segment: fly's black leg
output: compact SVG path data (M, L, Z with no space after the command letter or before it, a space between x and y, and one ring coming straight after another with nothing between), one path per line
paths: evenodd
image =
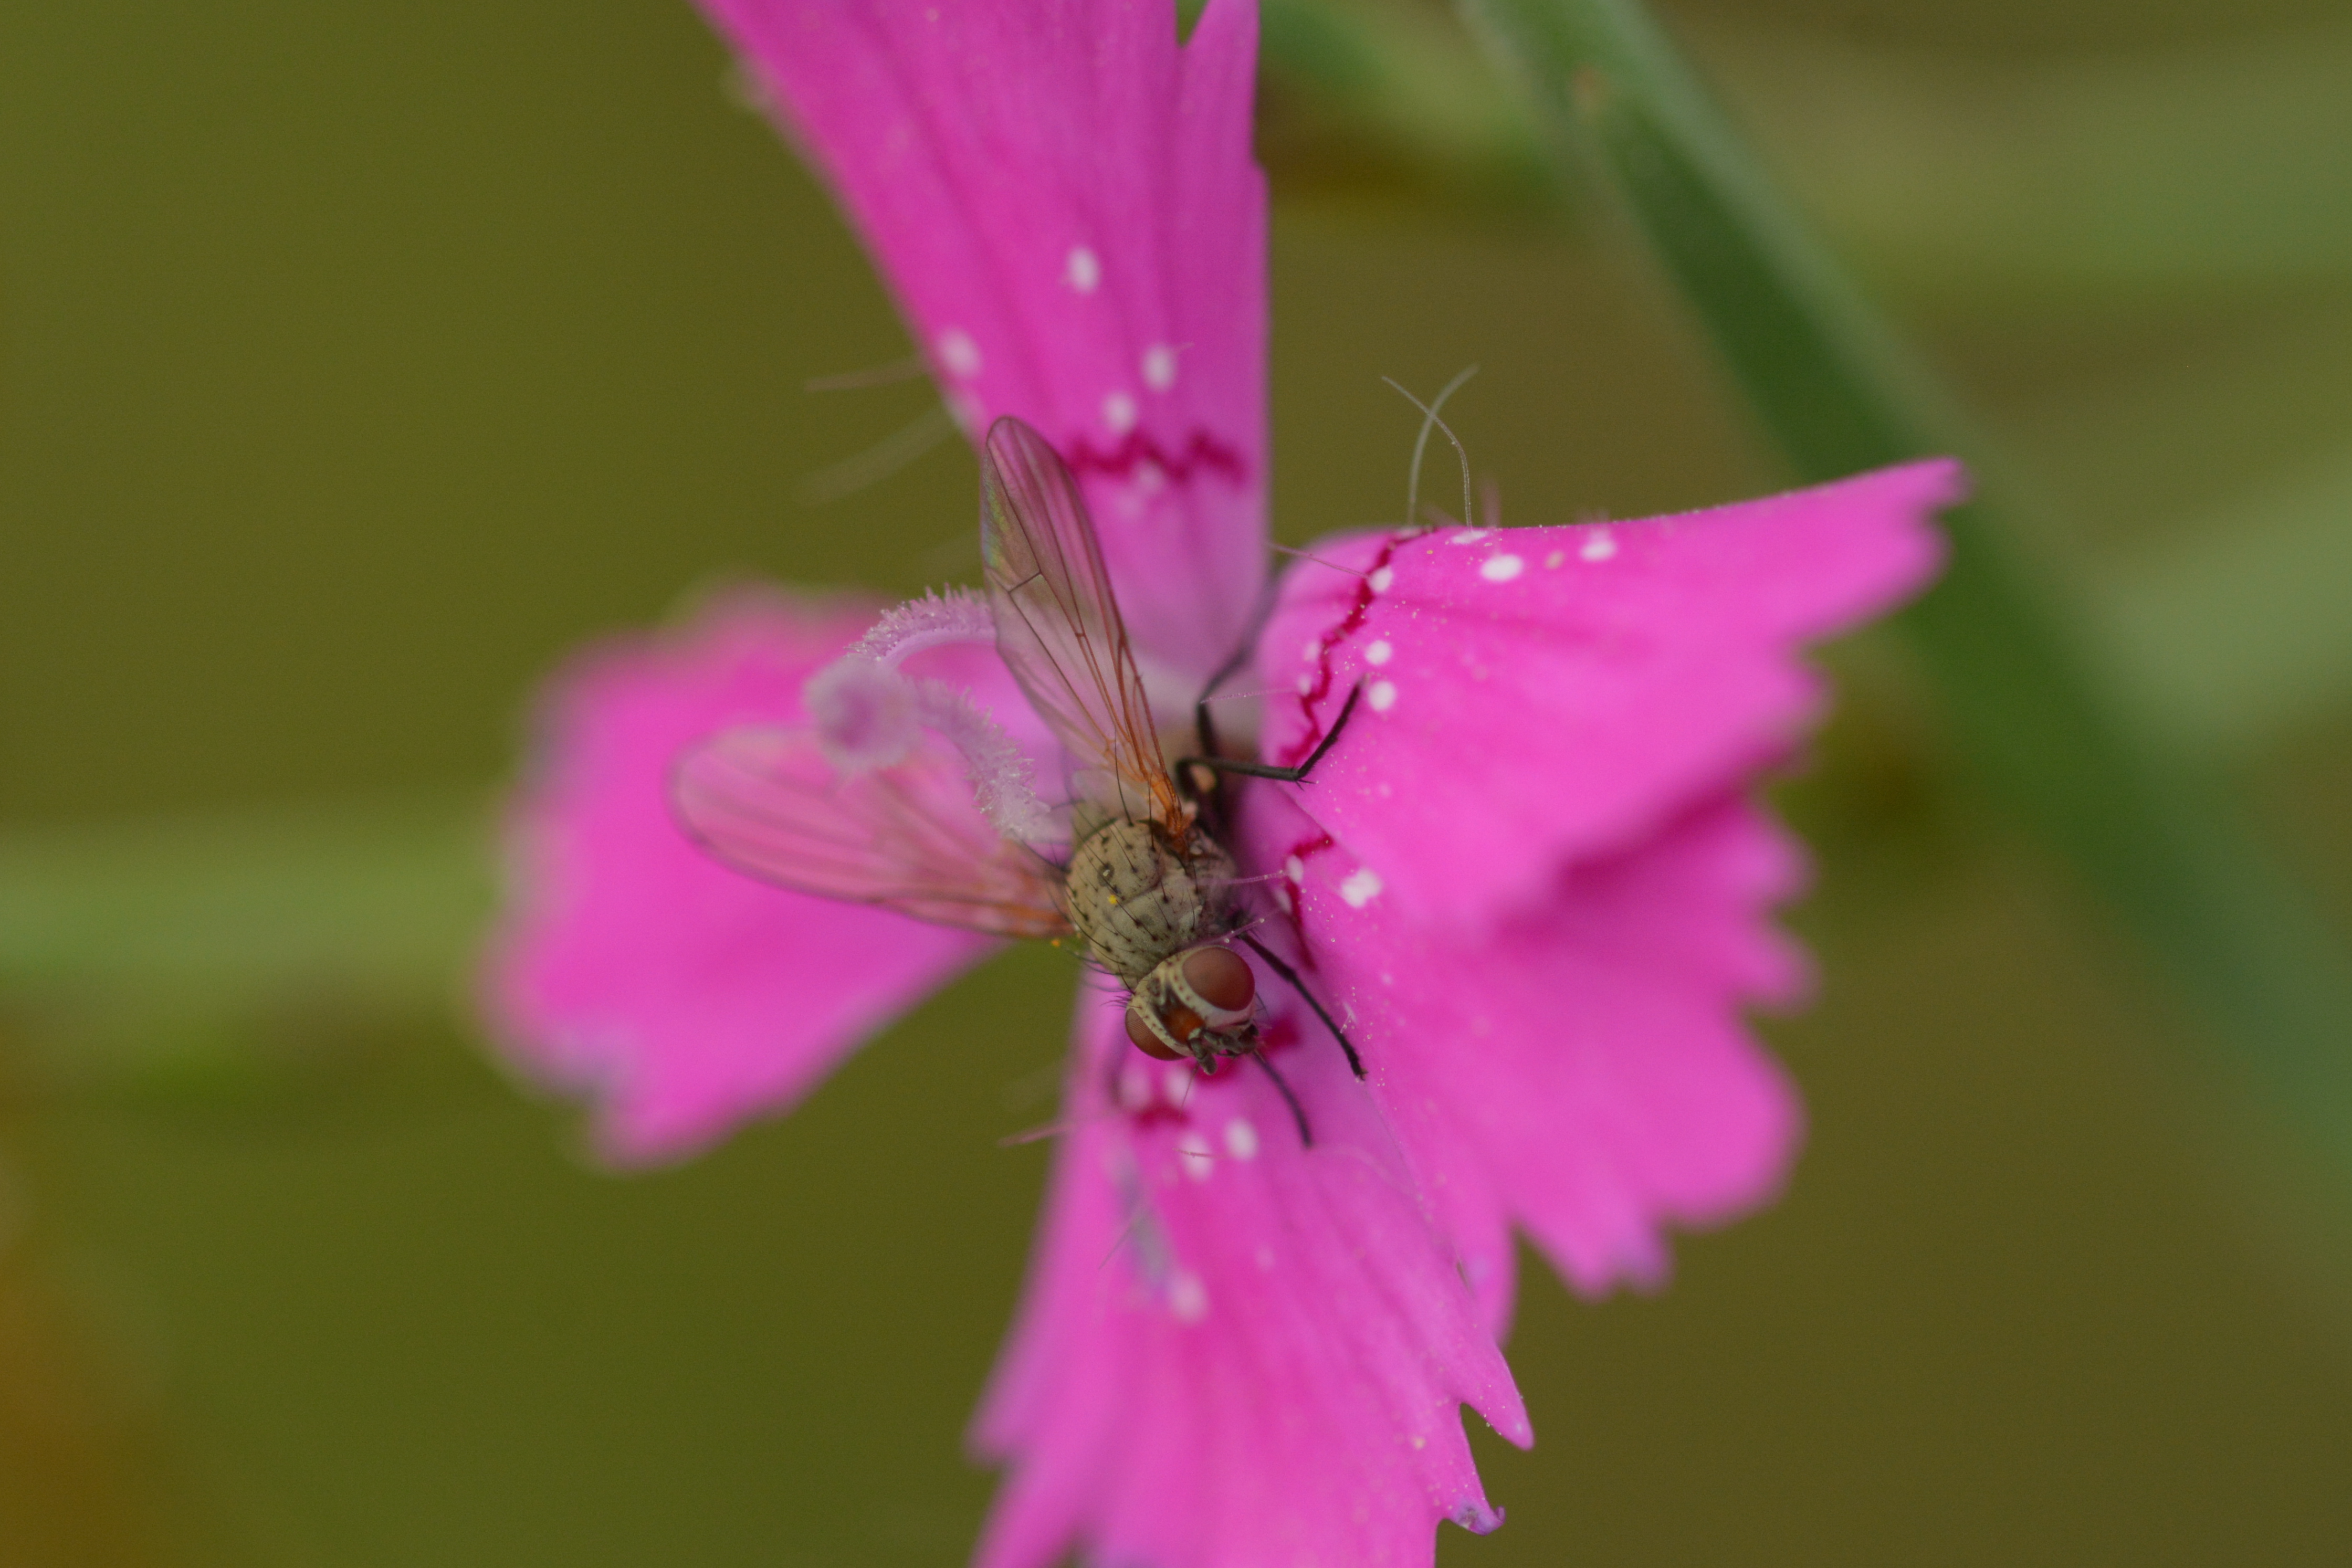
M1307 1117L1291 1088L1262 1051L1253 1050L1251 1053L1273 1082L1287 1105L1297 1124L1303 1146L1309 1148L1313 1147L1313 1140Z
M1203 685L1195 702L1196 734L1201 752L1213 758L1222 749L1209 706L1218 691L1247 664L1255 647L1258 636L1275 604L1274 585L1269 583L1252 616L1249 632ZM1223 838L1231 829L1230 813L1219 777L1212 770L1207 789L1201 789L1192 769L1181 760L1172 770L1180 789L1201 806L1203 824L1213 837Z
M1361 695L1361 685L1352 689L1339 714L1311 753L1298 765L1287 768L1208 757L1190 757L1180 759L1177 766L1180 770L1195 766L1206 767L1214 772L1295 783L1304 781L1315 766L1337 740L1355 709Z
M1296 970L1245 931L1235 934L1306 1001L1341 1047L1353 1074L1360 1080L1366 1078L1366 1071L1355 1048L1331 1015L1306 987Z
M1220 750L1209 705L1221 687L1234 676L1247 662L1255 647L1257 629L1271 608L1271 594L1254 618L1252 633L1244 640L1202 687L1195 704L1196 727L1201 751L1213 758Z

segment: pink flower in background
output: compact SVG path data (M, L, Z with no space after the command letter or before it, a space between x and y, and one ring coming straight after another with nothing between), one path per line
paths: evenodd
M1307 783L1243 782L1230 848L1263 901L1261 931L1343 1023L1368 1069L1361 1081L1293 992L1265 984L1265 1042L1313 1128L1307 1146L1271 1077L1239 1061L1212 1077L1129 1048L1117 994L1082 989L1062 1141L1021 1316L974 1432L1009 1473L979 1550L990 1568L1042 1568L1071 1551L1118 1564L1428 1563L1437 1521L1495 1526L1460 1425L1465 1402L1516 1443L1531 1429L1497 1345L1513 1300L1511 1234L1524 1231L1580 1291L1663 1278L1666 1225L1717 1223L1771 1197L1800 1134L1793 1093L1738 1021L1742 1004L1792 998L1802 966L1766 920L1802 874L1795 848L1745 797L1756 773L1786 756L1822 702L1796 649L1885 608L1927 578L1938 554L1927 517L1959 490L1952 465L1924 464L1704 514L1600 527L1380 532L1326 541L1284 577L1255 652L1263 758L1303 758L1358 693L1357 711ZM1265 578L1265 192L1249 151L1255 18L1246 0L1213 0L1181 48L1171 0L706 0L876 254L966 432L1014 414L1039 429L1077 475L1161 722L1181 725L1193 690L1246 639ZM669 799L679 760L720 733L754 737L764 768L824 800L881 802L1017 885L1018 789L975 791L972 779L1053 784L1066 761L998 659L977 606L951 597L898 610L739 596L675 632L594 651L557 683L537 763L515 810L515 897L490 965L488 1004L507 1048L533 1072L595 1098L604 1147L624 1161L677 1157L794 1100L843 1053L991 948L991 937L755 882L689 842Z

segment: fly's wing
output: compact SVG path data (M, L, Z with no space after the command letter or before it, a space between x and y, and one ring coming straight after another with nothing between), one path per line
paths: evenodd
M1093 526L1074 476L1041 434L1016 418L1005 417L992 426L982 455L982 552L999 650L1024 692L1073 758L1073 782L1080 793L1130 819L1151 814L1175 831L1187 820L1161 756L1147 695L1107 575Z
M920 750L898 764L844 773L805 729L744 727L724 732L682 757L671 779L672 807L688 833L719 862L784 888L835 899L885 906L926 921L1005 936L1051 937L1069 933L1052 869L1030 852L1001 837L972 805L971 786L955 762Z

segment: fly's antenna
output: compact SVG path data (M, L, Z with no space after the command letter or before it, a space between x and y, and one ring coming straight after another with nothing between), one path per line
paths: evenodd
M1383 381L1425 415L1416 439L1409 472L1408 503L1404 523L1409 529L1416 526L1419 480L1426 446L1433 427L1443 431L1455 449L1461 468L1464 497L1464 522L1475 526L1470 470L1465 446L1439 413L1447 400L1480 370L1475 363L1457 373L1440 392L1433 402L1425 404L1392 378L1382 376Z

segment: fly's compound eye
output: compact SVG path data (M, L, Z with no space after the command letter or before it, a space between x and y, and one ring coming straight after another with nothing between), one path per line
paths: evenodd
M1201 999L1223 1013L1246 1012L1255 998L1255 975L1248 964L1227 947L1210 946L1194 950L1184 957L1181 968L1185 981Z
M1148 1055L1162 1061L1175 1061L1184 1058L1184 1053L1173 1049L1153 1032L1142 1015L1143 1001L1139 997L1131 1000L1125 1016L1125 1028L1128 1038L1135 1047ZM1169 1023L1171 1033L1181 1033L1168 1016L1163 1015L1163 1022ZM1171 1010L1174 1014L1192 1017L1181 1005ZM1199 1019L1191 1018L1196 1033L1199 1027Z
M1229 1028L1247 1018L1255 992L1255 974L1246 962L1227 948L1205 946L1185 955L1179 967L1183 988L1192 993L1191 1000L1171 996L1158 1012L1158 1022L1181 1044L1190 1047L1205 1029ZM1144 1010L1151 1005L1140 993L1131 999L1124 1021L1129 1040L1139 1049L1160 1060L1178 1060L1181 1054L1152 1029Z

